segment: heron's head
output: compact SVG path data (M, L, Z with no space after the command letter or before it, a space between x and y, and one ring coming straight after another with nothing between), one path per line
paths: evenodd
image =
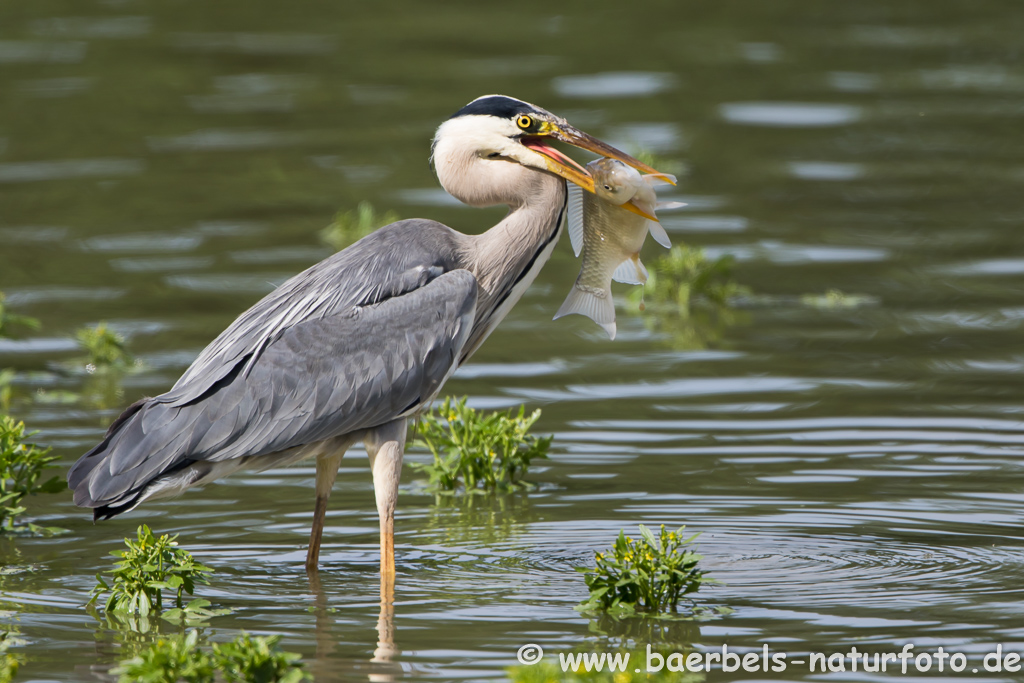
M595 190L594 179L590 172L550 145L555 140L617 160L633 168L649 173L658 173L654 169L631 156L579 130L560 117L527 102L500 95L488 95L474 100L461 109L439 127L433 141L433 161L439 180L446 191L465 203L476 206L503 204L515 205L527 200L535 182L550 174L555 174L591 192ZM546 172L538 177L537 170Z

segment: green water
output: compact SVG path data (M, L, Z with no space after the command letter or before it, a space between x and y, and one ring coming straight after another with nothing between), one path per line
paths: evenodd
M1024 651L1020 614L1024 432L1024 237L1024 69L1020 62L1024 10L1009 1L623 3L366 3L108 0L0 2L0 287L15 312L41 318L43 330L0 342L0 366L18 369L14 411L69 465L100 438L108 422L131 401L166 390L208 341L275 284L331 253L316 234L337 212L367 198L382 210L433 218L467 232L483 231L503 212L464 208L443 195L427 164L431 132L452 112L479 95L498 91L537 103L614 145L650 151L682 167L680 187L666 196L690 203L663 220L673 240L736 256L735 278L756 293L734 312L685 322L620 311L616 341L579 315L551 322L579 267L566 240L504 324L445 389L482 407L541 407L540 431L556 435L551 459L533 471L538 490L493 501L437 503L406 469L397 517L397 601L381 627L391 644L371 663L379 638L377 523L365 454L347 456L329 509L319 587L309 584L302 566L313 503L313 468L306 466L238 476L97 526L64 495L29 501L37 521L71 530L64 537L0 539L0 563L23 571L0 578L0 609L16 612L25 681L105 680L126 639L81 608L108 553L142 521L179 539L218 572L205 595L236 612L213 620L205 634L220 641L245 631L278 634L326 680L500 679L523 643L538 643L551 655L593 644L592 622L572 609L587 593L578 572L624 528L664 523L698 530L708 572L723 582L701 598L736 611L725 618L688 627L678 639L697 649L770 647L782 652L897 652L906 643L968 654L967 677L989 650ZM55 365L74 356L73 329L105 320L126 335L146 369L107 389ZM834 289L861 297L858 307L822 308L800 298ZM805 665L778 674L712 673L707 680L811 679ZM96 399L63 405L30 400L40 390L92 391ZM812 679L874 680L884 675L846 672ZM981 670L977 679L1014 678Z

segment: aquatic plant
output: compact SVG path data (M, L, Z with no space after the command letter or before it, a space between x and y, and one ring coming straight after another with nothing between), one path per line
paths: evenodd
M35 318L11 313L5 302L6 298L4 293L0 291L0 337L4 337L9 336L11 329L16 326L34 330L40 328L40 321Z
M227 683L270 683L274 682L291 683L311 679L300 663L301 655L281 650L278 645L281 636L253 637L244 632L232 642L213 645L213 659L216 667Z
M591 598L579 606L580 611L595 611L604 610L617 615L628 615L640 612L651 614L676 614L679 602L683 597L700 589L702 583L710 582L698 565L702 557L688 548L699 534L683 539L683 526L675 531L668 531L663 524L657 537L645 525L639 525L641 537L637 540L628 537L621 531L611 550L606 553L595 553L596 568L578 568L586 575L585 579Z
M198 648L198 631L192 630L188 634L159 639L143 650L135 657L123 661L110 672L119 675L120 683L178 683L182 680L186 683L211 683L214 679L214 671L212 659L209 654Z
M511 667L505 671L511 683L678 683L696 683L705 680L705 674L680 670L675 658L682 658L689 648L681 652L661 646L600 651L559 653L558 659L545 659L534 664ZM648 654L652 669L661 666L660 670L648 670ZM669 657L673 658L673 667L666 666Z
M16 374L14 370L9 368L0 370L0 410L8 410L10 406L12 397L12 385Z
M20 658L15 655L8 652L9 647L19 640L16 638L17 631L13 626L9 626L0 632L0 683L10 683L13 679L17 672L21 663Z
M311 680L299 661L300 655L280 650L277 644L281 636L251 637L244 632L232 642L213 645L211 652L199 648L198 631L193 630L186 634L159 639L134 657L123 661L111 673L119 674L121 683L213 683L216 674L227 683L297 683L304 680Z
M321 239L334 249L340 250L374 231L380 227L399 220L398 214L391 210L379 215L369 201L361 201L355 210L345 211L339 211L335 216L331 224L320 232Z
M427 412L419 422L413 444L425 447L433 456L433 463L410 463L413 469L427 474L432 488L442 491L455 491L461 486L468 492L479 490L491 491L516 489L530 486L523 480L533 459L545 458L553 437L533 437L527 433L542 413L539 409L527 416L523 405L515 415L511 411L486 413L467 406L465 397L454 401L450 397L445 399L440 408Z
M11 654L5 653L0 653L0 683L9 683L14 679L19 667L19 662L18 658ZM1 637L7 634L0 634Z
M184 594L193 595L196 583L209 585L208 575L214 570L196 561L188 551L177 546L177 536L161 535L158 539L146 524L137 528L137 540L123 539L128 550L114 551L110 554L119 558L112 573L112 585L107 583L100 574L96 574L97 584L92 591L90 605L106 592L110 594L105 603L105 612L146 617L152 613L161 615L166 619L196 620L224 613L228 610L210 610L208 600L194 599L184 605ZM163 612L163 594L165 590L173 591L175 607Z
M42 493L54 493L66 490L67 486L61 477L55 476L43 481L44 471L55 467L51 463L58 458L49 455L51 448L42 448L25 440L33 434L26 434L25 424L8 416L0 416L0 532L14 530L14 519L27 509L21 504L27 496ZM28 524L30 531L44 530Z
M719 306L728 305L732 299L749 293L749 289L736 283L732 278L733 256L725 255L713 260L708 258L703 250L678 244L666 254L652 262L649 268L649 279L644 287L635 291L631 296L637 305L649 299L652 303L675 305L681 314L687 314L693 301L700 299Z
M93 327L83 327L76 331L75 336L80 348L88 354L85 361L86 369L91 373L99 369L113 369L124 370L134 364L134 360L127 350L124 337L109 328L104 321Z

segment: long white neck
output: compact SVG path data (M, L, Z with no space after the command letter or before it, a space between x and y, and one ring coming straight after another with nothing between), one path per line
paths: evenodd
M466 267L475 275L479 286L477 308L473 332L464 349L463 360L469 357L504 318L533 282L541 269L550 257L559 237L567 195L565 180L539 171L530 171L543 179L531 201L511 210L503 220L486 232L478 236L469 236L466 241L465 256Z
M510 212L504 219L482 235L465 237L462 258L464 266L474 274L479 285L477 311L472 334L465 347L464 356L468 357L491 332L520 298L549 258L557 239L567 195L565 181L547 171L529 167L508 158L517 144L505 136L481 131L479 124L454 118L442 125L435 139L433 158L438 177L444 189L461 201L474 206L508 205ZM489 157L492 152L502 154L498 159Z

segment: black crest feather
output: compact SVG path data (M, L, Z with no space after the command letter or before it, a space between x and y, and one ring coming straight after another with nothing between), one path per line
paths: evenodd
M449 118L455 118L470 115L488 115L509 119L524 113L531 114L539 113L537 109L528 103L502 95L492 95L479 98L468 104L454 114Z

